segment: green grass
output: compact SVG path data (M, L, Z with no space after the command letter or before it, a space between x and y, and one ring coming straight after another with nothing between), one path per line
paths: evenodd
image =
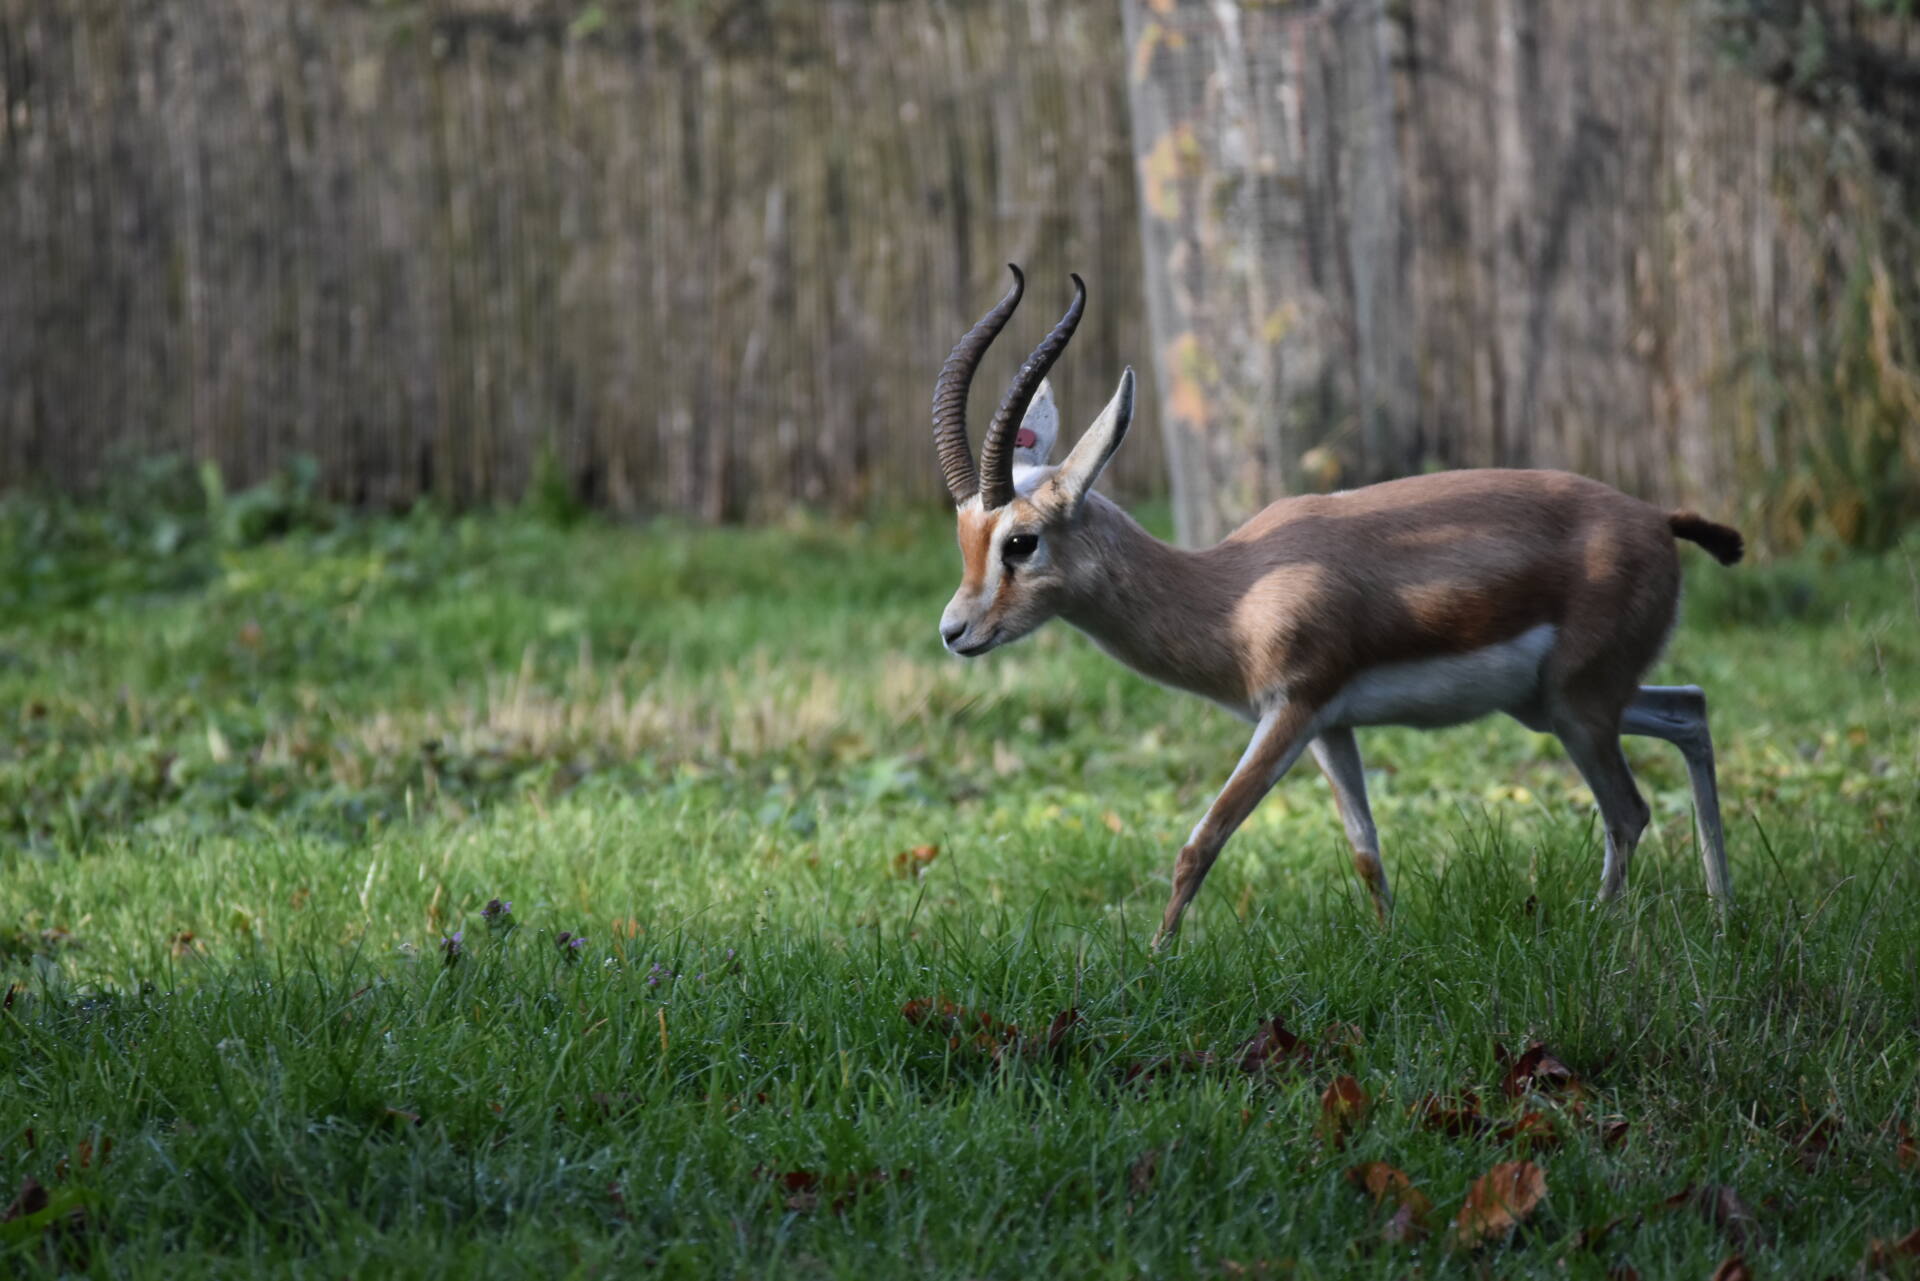
M1687 617L1655 679L1700 682L1712 696L1739 909L1723 934L1702 897L1680 757L1659 743L1628 742L1656 815L1624 905L1595 911L1599 845L1589 798L1551 741L1508 723L1362 736L1400 911L1389 933L1370 924L1324 783L1309 769L1286 779L1227 850L1169 958L1146 952L1177 845L1244 745L1226 714L1135 679L1062 625L970 666L940 654L934 626L958 567L948 532L932 522L714 532L490 519L345 522L263 543L88 513L0 520L0 984L15 993L0 1021L0 1206L31 1176L55 1198L41 1217L0 1224L7 1269L130 1275L726 1275L1023 1277L1217 1275L1267 1259L1271 1275L1372 1276L1705 1276L1739 1245L1762 1278L1852 1272L1870 1243L1920 1227L1920 1171L1903 1167L1889 1121L1920 1129L1920 601L1914 540L1888 558L1721 569L1690 553ZM1510 1119L1495 1053L1540 1038L1588 1084L1585 1103L1537 1102L1563 1140L1547 1151L1431 1132L1408 1111L1423 1095L1477 1091L1489 1116ZM1194 1050L1227 1055L1273 1016L1309 1037L1352 1023L1360 1043L1287 1071L1249 1076L1230 1063L1126 1082L1129 1067ZM1548 1195L1511 1241L1449 1250L1446 1221L1492 1164L1532 1158ZM1066 1007L1081 1015L1059 1053L990 1053L902 1017L905 1002L944 997L1039 1033ZM1374 1159L1399 1166L1436 1203L1426 1244L1390 1246L1344 1170ZM1732 1186L1759 1221L1749 1240L1663 1199L1706 1183ZM1338 1147L1322 1132L1320 1094L1346 1072L1373 1098L1371 1117ZM923 877L896 875L897 853L937 844ZM514 929L487 929L481 906L512 899ZM811 1196L766 1172L826 1175Z

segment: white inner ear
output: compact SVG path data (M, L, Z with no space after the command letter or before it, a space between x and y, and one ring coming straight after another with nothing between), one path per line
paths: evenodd
M1076 511L1124 438L1133 414L1134 374L1128 366L1122 374L1114 395L1100 415L1076 443L1056 474L1062 492Z
M1034 442L1024 447L1016 443L1012 465L1012 475L1016 491L1025 494L1039 480L1038 471L1046 466L1048 457L1058 435L1060 418L1050 381L1043 379L1022 420L1021 429L1033 432Z

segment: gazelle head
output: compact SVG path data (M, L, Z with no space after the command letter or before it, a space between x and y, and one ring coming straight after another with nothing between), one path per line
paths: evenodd
M940 465L956 506L964 577L940 619L941 640L954 653L971 658L1026 635L1068 606L1077 597L1100 589L1102 549L1084 520L1091 489L1124 436L1132 416L1133 374L1126 369L1110 402L1058 468L1044 465L1058 428L1058 412L1044 378L1077 327L1086 301L1084 283L1074 274L1075 297L1063 317L1021 366L992 420L975 467L964 422L967 394L976 365L1021 300L1025 280L1010 264L1015 280L1008 292L956 345L938 376L933 401L934 437Z

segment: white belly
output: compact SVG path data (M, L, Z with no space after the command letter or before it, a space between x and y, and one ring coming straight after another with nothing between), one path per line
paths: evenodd
M1520 711L1534 704L1538 698L1542 665L1555 640L1558 629L1544 623L1502 643L1466 653L1425 660L1384 665L1365 670L1344 687L1321 716L1326 726L1404 725L1418 727L1437 727L1467 722L1498 711Z

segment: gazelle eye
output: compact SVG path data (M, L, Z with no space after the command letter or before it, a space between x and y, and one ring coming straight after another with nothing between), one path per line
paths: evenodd
M1038 541L1037 536L1032 534L1016 534L1007 538L1003 546L1003 556L1010 561L1022 560L1028 557L1036 550Z

